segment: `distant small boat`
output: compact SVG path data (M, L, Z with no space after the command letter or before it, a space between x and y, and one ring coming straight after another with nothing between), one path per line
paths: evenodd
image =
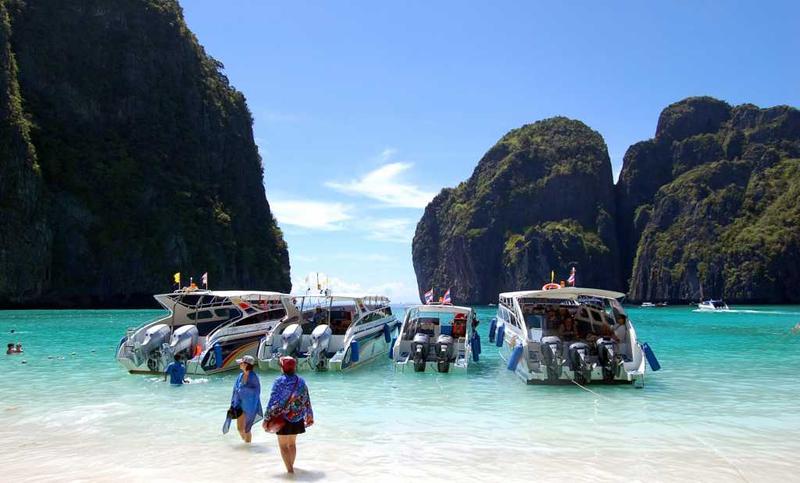
M697 306L699 310L704 311L726 311L730 310L728 306L724 301L720 300L707 300L700 302Z
M651 308L656 307L656 304L655 304L651 302L643 302L641 305L642 308Z
M666 302L660 302L655 304L656 308L663 308L668 306L668 303Z

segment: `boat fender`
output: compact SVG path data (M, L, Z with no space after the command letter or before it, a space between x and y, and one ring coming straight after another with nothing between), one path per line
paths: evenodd
M350 360L352 362L358 362L360 357L360 351L359 342L356 340L352 340L350 344L350 349L351 353Z
M642 343L642 349L647 360L651 368L654 372L659 371L661 367L653 351L650 347L648 343Z
M508 362L507 369L512 371L515 370L521 358L523 351L523 346L520 344L516 345L512 352Z
M223 363L222 349L221 345L218 343L214 345L215 365L216 368L221 368Z
M392 338L389 348L388 355L389 359L394 359L393 354L393 350L397 339L396 338Z
M478 362L481 349L480 346L480 338L477 333L473 333L473 335L470 340L471 351L472 353L472 358L474 362Z
M497 347L501 347L503 345L504 339L504 325L498 325L496 333L496 342L495 342Z
M496 318L492 318L490 323L489 330L489 341L490 343L495 342L495 332L497 328L497 318L495 317Z
M388 343L391 341L391 331L388 324L384 324L383 327L383 331L385 342Z

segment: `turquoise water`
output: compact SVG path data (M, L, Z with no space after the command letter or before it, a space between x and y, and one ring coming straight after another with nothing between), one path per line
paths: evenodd
M493 308L480 308L483 354L467 375L396 373L387 359L347 374L332 373L307 375L318 424L299 437L298 480L455 479L462 481L537 480L687 480L759 481L796 479L799 455L800 335L790 331L800 320L800 306L734 307L731 313L698 313L687 307L629 310L641 340L649 342L662 362L663 371L648 374L645 388L591 386L594 395L575 386L527 386L505 368L486 335ZM255 481L283 476L274 436L256 431L253 446L246 447L233 432L223 437L220 432L235 374L197 378L188 386L173 388L156 377L128 375L114 360L114 350L126 327L154 318L159 311L0 311L1 343L22 341L26 354L0 358L0 444L3 448L2 473L11 480L127 480L178 479ZM274 374L261 372L262 385L268 387Z

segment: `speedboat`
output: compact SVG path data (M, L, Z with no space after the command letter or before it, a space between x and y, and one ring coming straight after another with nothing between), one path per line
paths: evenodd
M699 303L697 308L701 311L726 311L730 310L728 306L724 301L720 300L707 300Z
M117 347L117 360L131 373L162 373L176 355L185 360L188 374L210 374L238 368L235 360L245 355L256 355L259 342L263 335L287 318L299 319L299 313L288 295L274 292L256 291L223 291L182 289L171 293L155 295L155 299L168 311L167 315L136 328L129 328Z
M286 319L269 331L259 344L257 355L259 368L266 370L280 370L279 358L287 355L297 358L297 371L343 371L355 368L387 354L393 335L400 324L389 305L389 298L381 296L324 295L294 295L294 302L299 311L299 317Z
M643 302L641 305L642 308L651 308L656 307L656 304L655 304L651 302Z
M510 292L500 294L496 327L491 335L496 339L501 357L506 361L508 369L513 371L527 383L553 383L574 382L580 384L600 382L605 383L633 383L644 379L646 354L654 370L658 368L656 360L644 352L650 350L646 343L644 349L638 342L635 329L619 301L625 295L618 292L587 288L568 287L559 289Z
M478 320L472 308L450 305L435 304L431 305L416 305L407 309L398 338L393 345L390 354L396 369L404 370L410 362L416 372L423 372L427 370L434 370L440 373L448 373L453 369L457 371L466 372L471 358L475 362L479 361L480 347L480 340L476 330Z

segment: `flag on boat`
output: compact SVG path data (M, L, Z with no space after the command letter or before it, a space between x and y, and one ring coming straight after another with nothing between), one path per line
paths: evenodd
M434 296L434 291L432 287L429 291L424 293L424 299L426 304L430 304L433 302Z
M180 285L181 281L181 276L180 272L178 272L173 275L174 283Z
M554 283L554 281L555 275L553 270L551 270L551 279L550 283Z
M442 300L444 304L450 304L452 303L450 294L450 290L448 287L448 289L445 293Z
M202 275L201 280L203 285L207 287L208 283L208 273L206 272Z
M576 278L576 270L574 266L571 269L570 275L568 279L568 284L569 282L570 286L575 286Z

